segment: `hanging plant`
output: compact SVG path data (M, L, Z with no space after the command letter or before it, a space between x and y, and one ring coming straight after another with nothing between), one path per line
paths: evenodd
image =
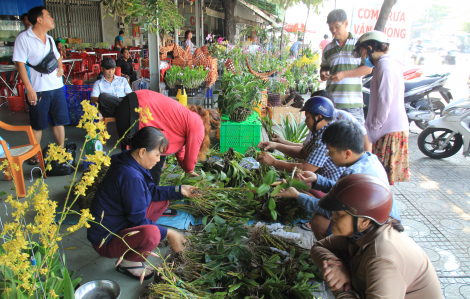
M124 18L124 23L128 24L131 22L131 18L139 18L139 26L143 25L147 31L153 32L157 32L157 30L163 30L166 32L173 31L175 27L182 28L184 18L180 15L176 6L172 1L168 0L102 0L101 3L104 9L105 15L109 15L115 17L120 17ZM157 25L157 19L158 21L158 28Z

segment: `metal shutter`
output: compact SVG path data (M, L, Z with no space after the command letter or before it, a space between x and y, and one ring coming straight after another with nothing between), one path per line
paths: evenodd
M53 17L55 22L55 26L54 30L49 31L48 34L54 37L58 37L81 38L83 43L95 43L102 42L102 36L100 10L100 6L98 1L77 0L44 0L45 7Z

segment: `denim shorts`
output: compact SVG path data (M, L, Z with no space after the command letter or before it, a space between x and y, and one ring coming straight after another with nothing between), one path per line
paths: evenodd
M62 87L57 89L48 91L37 92L37 97L38 101L35 106L31 105L28 100L30 121L32 129L38 131L45 130L48 126L48 115L53 126L59 126L68 125L70 121L67 102L66 103L65 93Z

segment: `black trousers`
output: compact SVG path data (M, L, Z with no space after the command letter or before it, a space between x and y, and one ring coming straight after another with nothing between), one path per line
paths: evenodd
M104 117L115 117L116 113L116 109L122 101L123 97L117 97L110 94L105 93L101 93L98 98L99 109L103 116Z
M129 128L139 116L134 109L138 107L138 100L135 93L131 93L124 97L117 108L115 113L117 132L120 139ZM154 182L157 187L159 185L161 173L166 157L161 156L160 160L150 171ZM139 123L137 123L130 131L131 134L135 134L139 129ZM121 142L121 149L126 151L126 146Z

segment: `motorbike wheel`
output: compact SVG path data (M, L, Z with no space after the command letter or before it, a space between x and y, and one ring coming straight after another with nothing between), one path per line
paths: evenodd
M441 101L437 101L432 103L433 105L434 111L436 114L436 116L440 116L445 107L444 103L441 102ZM423 130L427 128L428 124L428 122L426 121L418 121L414 120L415 124L421 129Z
M428 128L421 132L418 138L418 146L421 152L431 158L438 159L451 157L452 156L459 152L463 144L462 136L459 134L454 135L449 141L443 150L438 150L438 146L442 144L449 135L452 134L452 131L447 129L441 128Z

